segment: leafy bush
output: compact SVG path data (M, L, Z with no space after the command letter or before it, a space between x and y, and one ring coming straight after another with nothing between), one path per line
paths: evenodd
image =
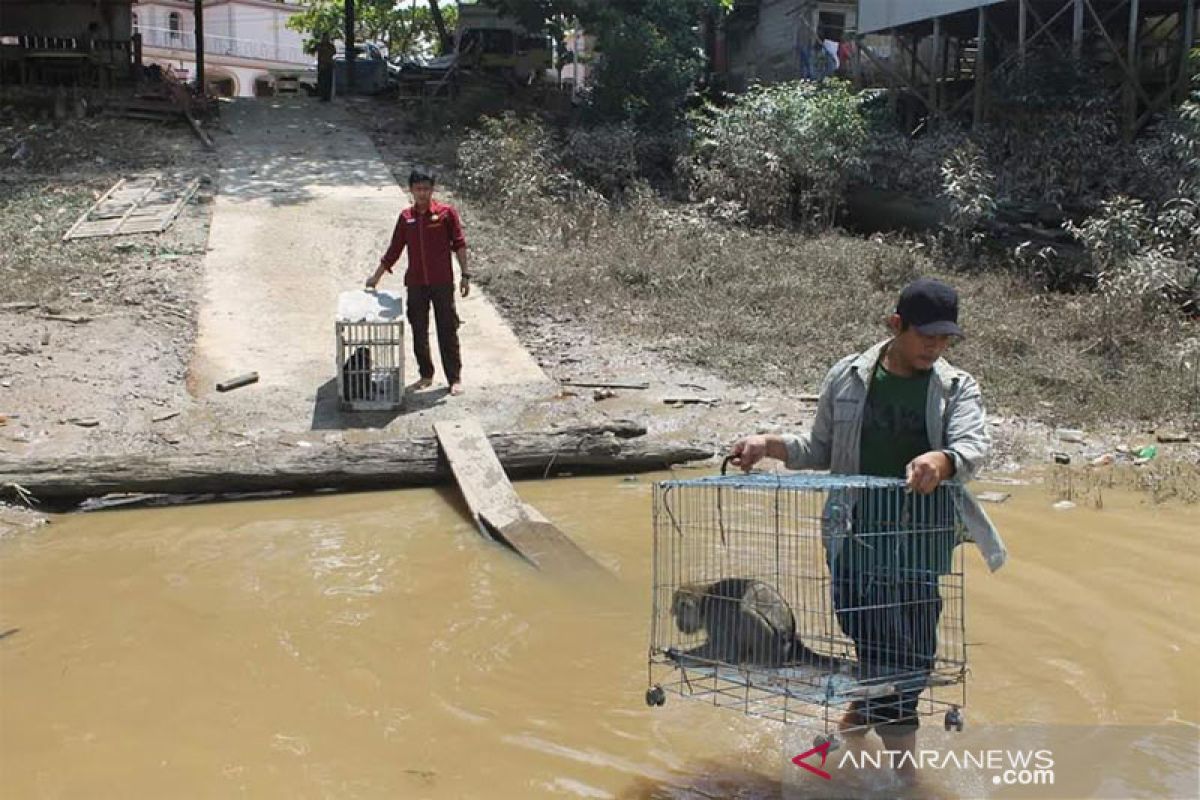
M1099 212L1078 225L1068 224L1067 229L1085 245L1096 268L1097 285L1109 304L1128 306L1134 302L1149 311L1162 305L1162 300L1172 299L1193 313L1200 311L1200 75L1195 76L1192 95L1149 146L1158 154L1154 161L1165 166L1171 177L1159 191L1165 198L1156 203L1118 195L1102 204Z
M517 205L527 204L550 193L557 171L554 156L557 146L551 134L536 119L519 117L511 112L497 117L483 117L478 128L470 132L460 143L458 152L459 172L462 188L468 194L487 202Z
M871 128L864 157L867 163L866 179L874 188L926 197L936 197L944 192L944 184L941 170L950 155L969 141L967 134L958 127L946 125L914 137L898 130L893 119L877 121Z
M994 191L995 177L987 170L982 152L974 142L968 141L950 153L941 166L941 172L943 184L942 193L948 199L950 208L950 230L962 245L970 244L973 250L981 238L980 226L994 217L996 210Z
M639 152L640 141L638 132L628 124L598 126L594 128L578 128L568 132L564 158L567 167L581 180L609 197L619 195L638 178L640 173Z
M819 227L831 225L850 181L862 170L868 128L861 110L862 96L854 94L846 81L830 80L820 84L804 81L755 87L727 108L710 107L696 117L695 168L695 192L701 200L738 203L753 221L782 224L796 220Z
M1103 65L1071 59L1070 54L1048 49L1031 52L1023 69L1015 64L994 76L990 119L980 139L998 179L997 194L1014 203L1037 205L1048 203L1066 206L1091 207L1117 190L1135 167L1134 150L1120 139L1118 106L1110 93Z
M458 149L459 181L462 192L482 207L503 208L514 226L518 218L533 236L558 239L566 246L589 241L609 214L608 202L602 194L570 174L562 165L562 149L553 135L536 119L507 113L498 117L486 117L461 142Z

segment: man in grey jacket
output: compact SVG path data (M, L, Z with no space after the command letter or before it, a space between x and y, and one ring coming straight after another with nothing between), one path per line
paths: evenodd
M752 435L733 444L732 462L747 471L764 457L779 459L790 469L827 469L836 474L861 474L904 479L914 494L910 509L924 507L934 515L948 516L946 509L935 511L932 495L944 480L969 481L987 457L991 445L978 383L969 375L941 358L953 338L960 337L957 292L942 282L922 278L905 287L888 322L893 336L863 353L847 356L831 369L821 387L816 417L810 435ZM859 663L866 669L927 674L936 657L938 621L942 606L937 577L949 570L950 552L957 543L954 520L928 520L926 530L886 538L903 527L895 513L867 493L850 507L845 523L856 536L825 536L834 607L842 630L855 641ZM913 751L916 737L916 702L923 684L898 694L852 705L843 721L843 729L861 731L873 725L889 750ZM1004 546L991 523L967 492L957 514L993 571L1007 558ZM875 547L871 535L876 543L898 541L897 547Z

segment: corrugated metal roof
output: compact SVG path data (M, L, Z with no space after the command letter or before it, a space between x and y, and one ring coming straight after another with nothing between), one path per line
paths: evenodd
M918 21L1003 2L1005 0L859 0L858 23L858 33L863 34L870 33L904 25Z

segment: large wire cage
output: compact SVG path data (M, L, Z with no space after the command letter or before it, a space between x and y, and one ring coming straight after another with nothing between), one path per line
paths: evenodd
M662 706L669 692L783 722L821 727L826 735L889 723L910 724L919 717L942 713L944 726L961 730L967 671L960 513L963 487L950 481L929 495L913 494L901 480L861 476L757 473L660 482L654 489L653 596L647 703Z

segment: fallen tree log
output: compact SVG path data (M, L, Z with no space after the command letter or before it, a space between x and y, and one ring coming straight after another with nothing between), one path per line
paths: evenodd
M0 493L9 496L24 492L39 502L64 506L112 493L179 494L222 494L282 490L302 492L324 489L359 490L431 485L451 481L451 472L439 452L435 436L366 443L296 447L277 442L248 447L181 454L139 453L47 459L0 459ZM510 478L535 477L564 472L624 472L647 471L711 457L711 449L645 439L645 428L629 421L549 431L488 434L488 438Z

